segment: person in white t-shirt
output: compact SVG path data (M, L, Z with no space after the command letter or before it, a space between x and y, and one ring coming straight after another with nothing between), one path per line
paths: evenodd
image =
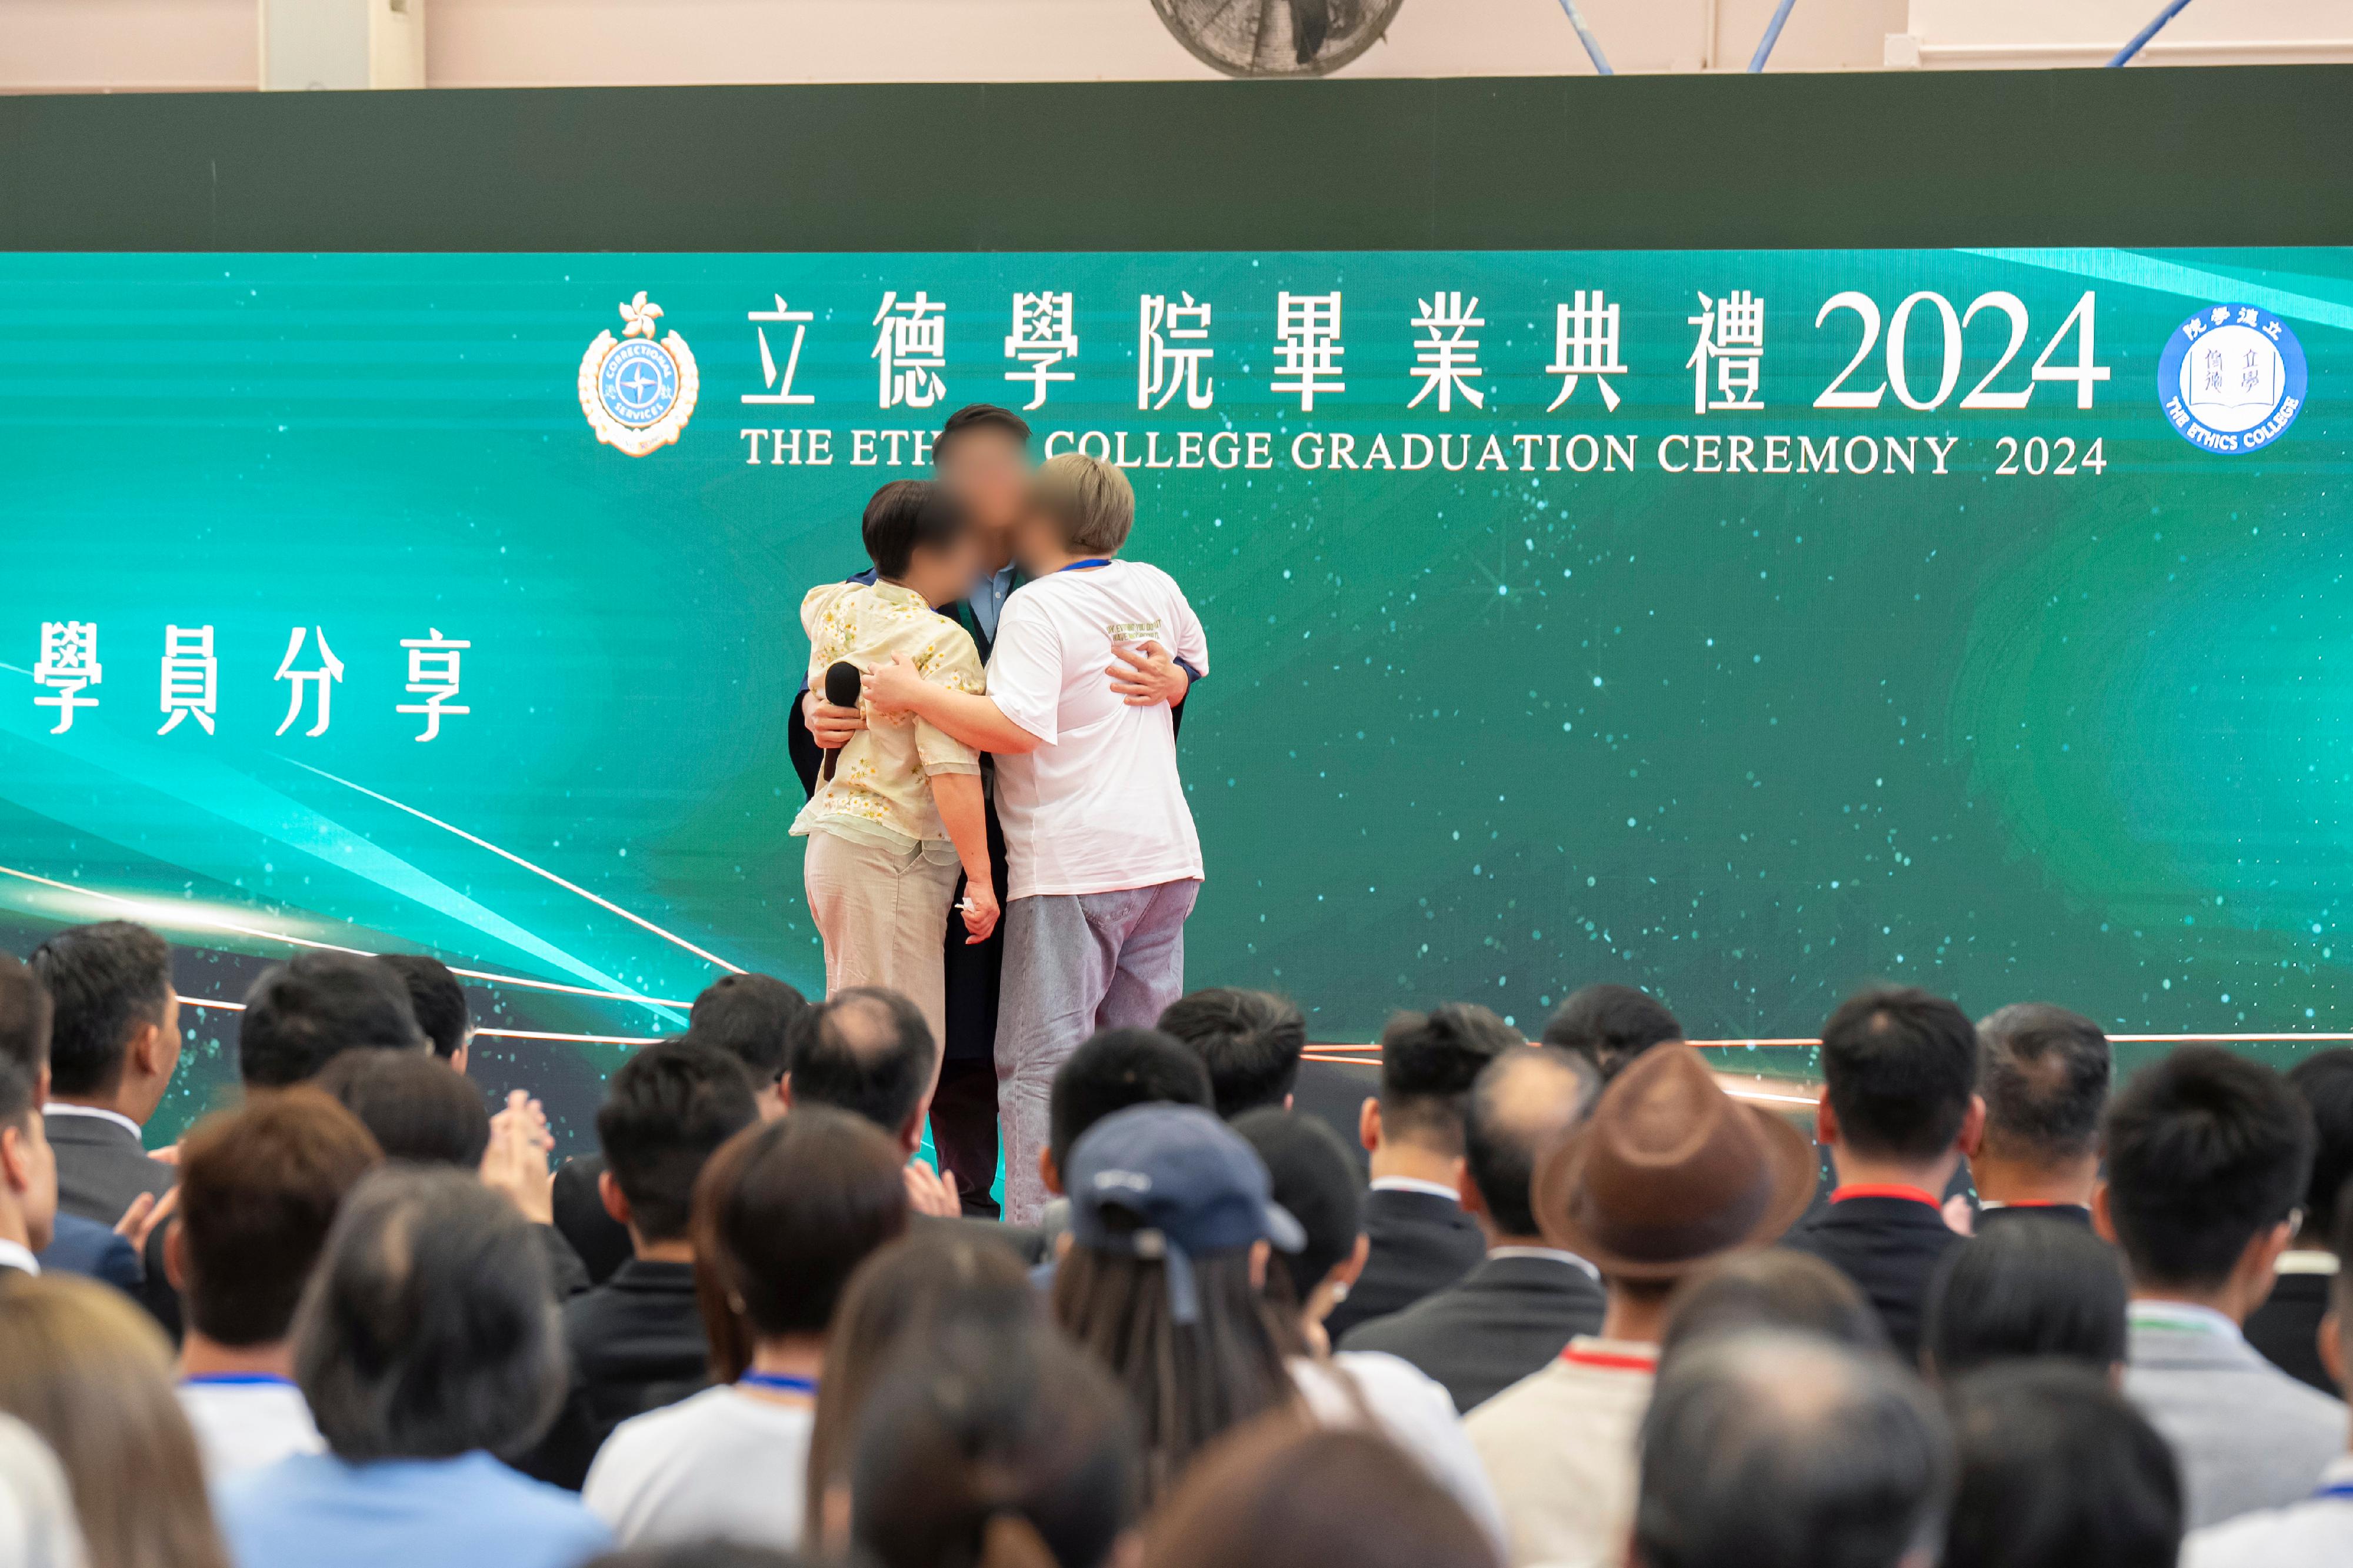
M698 1292L704 1300L716 1387L619 1424L598 1452L586 1475L581 1499L626 1547L662 1546L716 1538L788 1552L800 1548L807 1521L807 1478L827 1328L848 1279L867 1256L906 1230L908 1209L898 1147L873 1125L847 1112L797 1104L786 1117L744 1130L712 1155L697 1185L693 1225ZM713 1301L728 1304L726 1321L711 1321Z
M1135 499L1124 473L1103 461L1073 452L1050 459L1034 477L1029 514L1016 527L1016 551L1031 579L1007 599L987 670L987 697L928 683L903 657L866 679L869 708L911 713L951 737L996 754L996 800L1006 836L1009 884L997 1045L1006 1170L1005 1218L1032 1224L1046 1200L1036 1156L1047 1139L1050 1081L1062 1060L1098 1028L1149 1026L1183 994L1183 929L1204 875L1200 847L1176 761L1174 720L1165 699L1121 695L1103 678L1127 671L1124 652L1169 658L1203 675L1208 668L1206 634L1179 586L1157 567L1116 558L1132 531Z

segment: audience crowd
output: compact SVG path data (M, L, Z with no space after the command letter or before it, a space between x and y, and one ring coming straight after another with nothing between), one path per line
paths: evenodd
M1451 1004L1391 1019L1356 1142L1295 1105L1307 1028L1295 1006L1266 993L1211 989L1084 1042L1055 1075L1032 1176L1051 1198L1034 1226L1001 1223L933 1171L926 1129L943 1053L923 1010L893 991L851 987L816 1005L772 977L730 974L696 1000L682 1035L635 1050L607 1081L593 1149L557 1164L545 1111L526 1091L480 1092L466 991L432 958L310 951L261 974L237 1019L238 1098L166 1147L148 1132L182 1059L172 950L153 931L121 921L65 930L0 969L0 1568L765 1568L838 1562L885 1568L2283 1568L2353 1563L2353 1437L2340 1394L2353 1359L2353 1051L2309 1055L2284 1075L2226 1049L2186 1045L2120 1081L2095 1023L2046 1004L2011 1005L1974 1024L1950 1002L1913 988L1864 991L1823 1023L1810 1139L1787 1107L1730 1089L1658 1000L1615 984L1572 994L1531 1043L1485 1008Z

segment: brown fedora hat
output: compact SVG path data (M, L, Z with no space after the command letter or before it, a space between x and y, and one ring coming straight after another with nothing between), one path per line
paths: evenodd
M1587 1122L1542 1157L1532 1190L1533 1205L1546 1240L1591 1261L1604 1275L1640 1280L1672 1280L1720 1253L1774 1241L1806 1211L1818 1185L1814 1150L1793 1126L1769 1111L1736 1101L1723 1089L1697 1049L1679 1043L1656 1046L1635 1059L1608 1086Z

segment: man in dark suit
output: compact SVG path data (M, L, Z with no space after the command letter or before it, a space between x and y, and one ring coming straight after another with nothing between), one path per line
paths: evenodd
M1486 1257L1463 1279L1401 1311L1355 1329L1338 1348L1396 1353L1445 1386L1461 1414L1556 1358L1573 1337L1598 1332L1608 1301L1594 1265L1545 1242L1532 1208L1531 1189L1537 1157L1577 1126L1600 1089L1599 1074L1583 1058L1555 1047L1507 1051L1482 1070L1466 1100L1463 1205L1478 1223L1486 1241Z
M142 1131L168 1088L181 1057L181 1037L168 944L149 929L124 921L70 927L40 943L28 961L54 1004L46 1120L58 1166L59 1206L63 1211L111 1227L142 1194L161 1198L175 1182L174 1167L148 1156Z
M751 1083L734 1057L690 1038L645 1047L615 1072L596 1122L606 1164L598 1182L606 1209L628 1231L634 1253L606 1282L565 1303L563 1326L574 1377L564 1410L522 1468L539 1479L576 1489L603 1441L620 1422L685 1397L707 1384L709 1349L696 1296L691 1223L694 1183L712 1154L733 1135L760 1119Z
M2003 1007L1978 1024L1986 1116L1982 1143L1968 1162L1979 1201L1978 1226L2001 1224L2005 1215L2030 1212L2089 1226L2091 1194L2098 1181L2101 1150L2100 1131L2113 1074L2111 1047L2102 1029L2089 1018L2049 1004L2023 1003Z
M51 1009L47 994L30 969L9 955L0 954L0 1281L21 1276L37 1276L43 1270L37 1255L50 1247L57 1205L56 1161L44 1134L40 1100L45 1087Z
M1959 1162L1978 1150L1986 1118L1985 1101L1978 1096L1978 1043L1975 1028L1954 1004L1915 988L1866 990L1841 1006L1824 1026L1820 1056L1824 1085L1817 1113L1817 1138L1830 1152L1839 1180L1828 1205L1789 1234L1783 1244L1820 1258L1848 1275L1874 1305L1898 1354L1916 1365L1926 1299L1938 1260L1964 1239L1946 1223L1939 1201Z
M1383 1032L1380 1089L1360 1108L1359 1137L1371 1157L1371 1179L1363 1214L1370 1250L1361 1276L1325 1321L1335 1343L1364 1323L1398 1312L1462 1279L1483 1258L1486 1243L1478 1225L1461 1206L1465 1099L1481 1071L1504 1051L1524 1047L1519 1036L1490 1010L1473 1005L1447 1004L1428 1014L1402 1013L1392 1018Z
M2278 1259L2276 1281L2266 1301L2247 1319L2243 1331L2249 1342L2275 1366L2323 1393L2339 1394L2318 1352L2319 1335L2341 1262L2333 1247L2343 1208L2340 1199L2353 1175L2353 1048L2339 1047L2308 1056L2285 1074L2287 1083L2313 1110L2316 1136L2315 1156L2301 1223L2292 1247Z

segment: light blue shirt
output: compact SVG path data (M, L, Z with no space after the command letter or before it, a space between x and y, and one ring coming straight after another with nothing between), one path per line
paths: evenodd
M223 1533L237 1568L312 1568L325 1561L340 1568L572 1568L613 1548L613 1535L573 1494L523 1477L483 1452L447 1459L347 1462L328 1454L301 1455L227 1479L218 1487L216 1500Z
M966 602L985 635L993 642L996 637L1002 607L1012 591L1016 566L1009 564L978 582L967 596Z

